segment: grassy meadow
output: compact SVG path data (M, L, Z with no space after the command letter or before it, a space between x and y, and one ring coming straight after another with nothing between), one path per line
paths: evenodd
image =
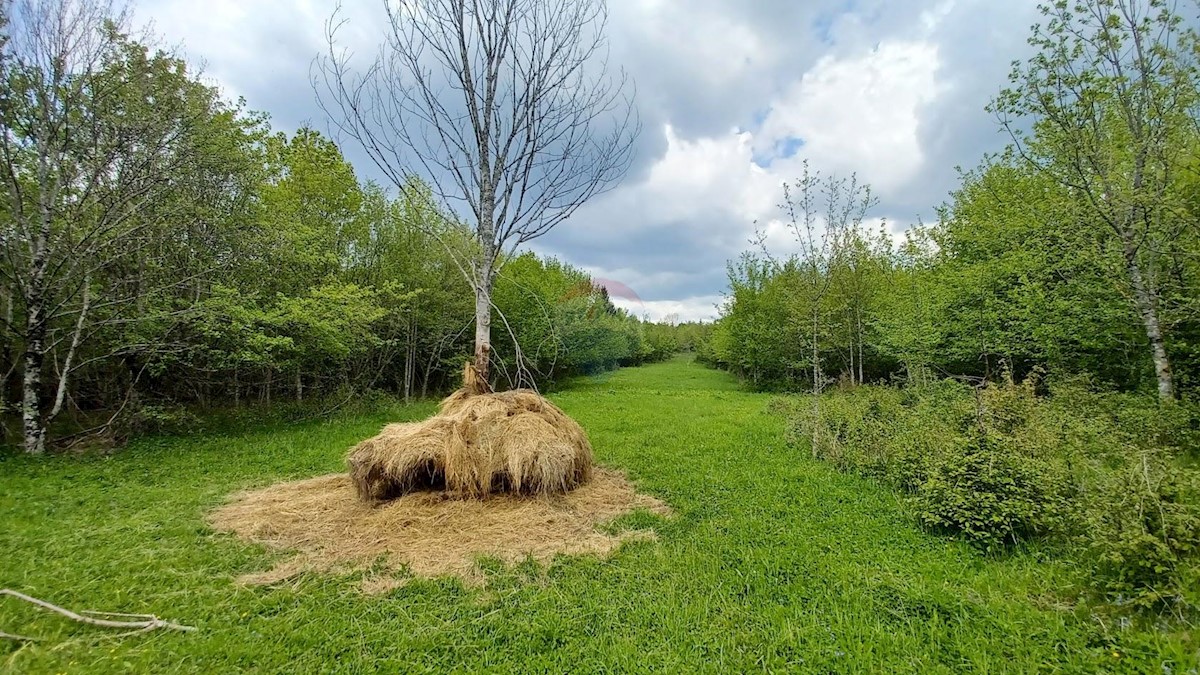
M361 573L333 576L307 575L273 587L239 587L236 576L270 567L281 555L210 531L205 515L234 491L341 470L345 450L389 421L420 418L434 410L430 402L374 416L270 427L248 433L140 440L112 457L30 459L9 455L0 460L0 584L75 609L152 613L200 629L194 633L159 632L116 639L7 599L0 600L0 631L45 637L38 643L0 642L0 670L12 672L649 672L1108 672L1187 673L1197 669L1197 638L1183 629L1160 630L1094 615L1073 593L1071 571L1046 551L1026 550L991 558L962 543L921 531L890 490L836 470L784 442L784 422L764 394L745 393L729 375L680 359L579 381L551 397L586 428L601 464L625 469L641 490L665 500L677 514L669 520L636 513L628 519L657 530L659 541L629 543L610 559L561 558L547 569L531 564L508 568L482 560L487 587L470 589L457 580L418 580L382 596L360 593Z

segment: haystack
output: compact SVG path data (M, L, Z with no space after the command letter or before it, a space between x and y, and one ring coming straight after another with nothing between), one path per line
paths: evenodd
M537 495L565 493L589 481L592 475L592 448L582 428L559 408L532 390L520 390L498 393L487 392L468 363L464 377L464 387L444 400L437 415L420 423L390 424L378 435L353 447L348 458L351 479L360 498L370 501L393 499L417 490L442 490L460 496L482 498L495 493Z

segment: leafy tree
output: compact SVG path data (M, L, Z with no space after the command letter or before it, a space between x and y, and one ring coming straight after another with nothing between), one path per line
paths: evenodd
M0 173L6 217L0 238L4 240L6 293L13 301L8 339L22 344L24 446L28 453L44 452L47 425L63 410L71 374L81 367L80 350L95 331L129 319L120 311L155 289L145 288L139 267L159 245L181 235L166 225L186 202L178 198L182 191L203 189L204 181L183 187L186 180L198 178L192 166L203 152L210 121L230 112L213 90L190 77L184 63L168 54L152 51L126 38L127 14L107 0L47 0L43 2L4 2L5 34L0 61ZM51 397L44 396L48 370L54 383Z
M1028 166L1042 172L1067 190L1075 225L1091 229L1116 263L1111 282L1128 297L1142 323L1161 399L1171 399L1175 394L1166 327L1161 320L1163 256L1192 224L1172 190L1178 169L1190 150L1197 99L1196 38L1168 0L1058 0L1040 7L1047 23L1034 26L1030 42L1039 52L1013 69L1010 86L991 105L1013 137L1015 152ZM1030 130L1020 126L1027 120L1032 122Z

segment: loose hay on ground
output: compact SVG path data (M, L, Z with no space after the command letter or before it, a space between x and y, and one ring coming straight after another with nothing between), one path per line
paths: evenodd
M566 494L533 498L513 495L495 495L487 499L461 499L445 492L417 492L375 505L359 500L350 477L340 474L286 483L239 495L211 515L213 528L273 547L297 552L268 572L243 576L243 583L275 583L305 571L336 572L371 568L378 560L395 572L406 566L414 576L429 577L456 575L469 582L477 581L476 559L492 556L512 565L529 556L545 564L558 554L607 556L628 539L654 537L648 531L608 534L596 528L638 508L668 516L671 510L659 500L639 493L621 472L597 468L591 481ZM367 587L388 590L392 585L373 581Z

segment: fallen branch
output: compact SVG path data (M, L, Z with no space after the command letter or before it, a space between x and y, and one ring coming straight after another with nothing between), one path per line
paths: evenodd
M107 628L122 628L130 630L117 636L147 632L161 628L189 632L197 630L195 627L182 625L161 619L153 614L133 614L102 612L83 610L78 613L10 589L0 589L0 596L7 595L59 614L76 622ZM35 641L39 639L0 632L0 639L9 639L21 641ZM98 617L123 617L130 620L115 620Z

